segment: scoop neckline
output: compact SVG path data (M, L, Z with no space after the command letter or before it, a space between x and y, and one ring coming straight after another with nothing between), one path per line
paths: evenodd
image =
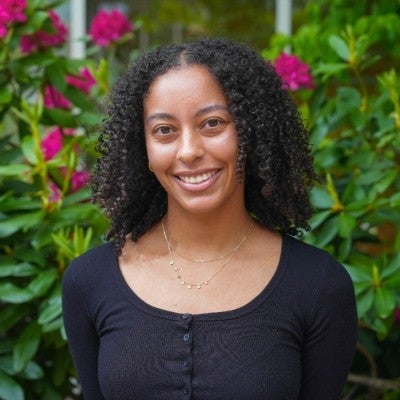
M202 313L180 313L173 311L156 307L148 303L136 294L134 290L129 286L124 277L120 268L117 255L113 252L112 272L114 280L130 304L141 311L154 316L173 320L182 319L182 316L189 317L197 321L225 320L238 318L247 314L253 311L266 301L276 288L281 280L286 270L290 244L290 239L287 235L282 234L282 241L281 250L277 267L271 279L266 284L262 291L251 300L245 304L237 308L231 310Z

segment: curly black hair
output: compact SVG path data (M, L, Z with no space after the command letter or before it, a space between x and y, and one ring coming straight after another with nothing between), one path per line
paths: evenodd
M229 110L234 120L239 140L239 153L237 165L237 176L244 176L246 208L263 226L293 235L298 234L303 229L309 229L307 221L313 215L308 192L316 179L310 150L309 137L295 104L271 64L262 59L259 54L248 46L228 39L218 38L208 38L185 43L168 45L148 52L131 65L115 84L110 94L110 103L107 117L101 130L97 147L100 155L92 174L93 201L103 208L111 223L106 239L114 238L117 253L120 254L129 232L133 241L137 240L167 212L167 194L148 167L143 122L143 102L151 84L159 76L170 70L187 65L200 65L206 67L220 84L227 100Z

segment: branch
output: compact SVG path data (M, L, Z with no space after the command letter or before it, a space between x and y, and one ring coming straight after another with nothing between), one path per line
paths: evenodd
M368 376L350 373L348 376L347 381L351 383L361 384L361 385L376 389L383 390L381 391L388 390L400 390L400 377L393 380L377 378Z

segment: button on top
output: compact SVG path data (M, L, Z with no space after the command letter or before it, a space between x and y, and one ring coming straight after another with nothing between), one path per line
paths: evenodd
M190 394L189 393L189 389L188 388L184 388L183 390L183 394L186 395Z
M182 317L185 321L186 320L190 317L190 314L186 313L182 315Z
M184 334L183 339L186 343L187 342L190 340L190 335L191 334L188 333Z
M186 368L190 366L190 360L188 359L186 360L185 360L183 364Z

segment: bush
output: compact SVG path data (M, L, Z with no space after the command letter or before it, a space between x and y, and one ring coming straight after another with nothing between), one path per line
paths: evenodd
M13 2L5 1L0 4L0 215L0 398L8 400L37 399L61 399L71 394L77 383L70 379L74 372L62 325L60 287L61 277L69 261L100 242L108 223L90 200L90 192L87 186L88 170L95 155L94 142L96 135L90 135L101 120L101 100L108 88L110 77L106 56L110 60L116 46L132 36L130 22L121 14L115 11L110 18L125 21L122 31L108 29L108 13L102 13L92 25L91 39L98 45L90 47L91 59L73 60L66 57L62 48L67 37L67 28L53 9L60 1L34 0L28 2L22 0ZM113 61L113 68L119 66Z
M337 0L310 3L303 16L308 22L299 28L293 37L287 38L278 35L273 38L271 47L264 51L265 57L275 57L288 45L292 47L292 52L308 63L314 75L315 88L312 92L303 90L292 93L301 108L310 131L316 167L322 179L320 184L312 191L312 200L316 213L311 222L312 231L304 236L306 241L327 250L346 266L355 284L359 321L359 337L358 350L349 382L355 383L348 398L354 398L357 384L370 388L369 398L397 398L400 394L400 353L399 349L400 331L400 188L400 79L393 65L399 65L400 51L400 6L390 1L375 2L368 10L368 2L359 2L353 8ZM359 395L367 391L357 390ZM385 392L387 397L380 397Z

